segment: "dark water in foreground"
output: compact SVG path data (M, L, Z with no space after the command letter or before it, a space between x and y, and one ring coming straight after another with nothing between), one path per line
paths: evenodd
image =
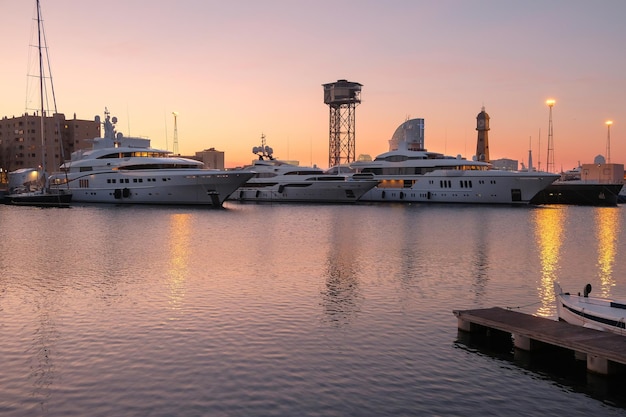
M557 279L566 291L579 291L589 281L597 293L626 299L626 221L623 208L556 207L548 208L359 205L355 206L243 205L226 203L226 210L135 207L74 207L70 209L40 209L0 206L0 415L5 416L449 416L552 416L626 415L626 392L617 382L542 366L471 346L460 340L452 310L498 306L518 308L527 313L555 317L552 282Z

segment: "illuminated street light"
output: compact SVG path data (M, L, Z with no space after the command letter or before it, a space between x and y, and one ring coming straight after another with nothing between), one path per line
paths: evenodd
M556 102L554 99L549 99L545 101L549 108L549 119L548 138L547 161L547 166L546 168L547 172L555 172L554 165L554 154L553 133L552 110Z
M610 163L610 128L613 123L613 121L612 120L608 120L604 123L607 125L607 142L606 147L607 159L607 163Z

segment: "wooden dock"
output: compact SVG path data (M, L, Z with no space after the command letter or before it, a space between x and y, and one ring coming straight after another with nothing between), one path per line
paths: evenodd
M530 351L540 349L543 343L574 351L576 358L587 360L587 371L605 375L625 372L626 366L626 336L581 327L564 322L530 315L497 307L493 308L458 311L452 311L458 319L458 328L463 331L473 332L486 329L492 329L511 334L515 348Z

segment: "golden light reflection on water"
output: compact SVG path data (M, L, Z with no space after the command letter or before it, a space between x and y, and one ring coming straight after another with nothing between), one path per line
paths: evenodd
M557 277L563 233L563 226L567 215L568 207L564 207L539 209L535 210L533 218L536 241L538 246L541 265L541 277L540 284L537 290L541 304L537 311L537 315L544 317L552 316L554 312L554 299L553 284Z
M604 297L610 297L611 289L615 284L613 276L613 268L615 261L617 249L618 232L621 230L621 214L620 210L613 207L605 207L601 208L597 208L594 213L594 218L596 234L598 261L597 259L598 278L600 285L599 293L597 295Z
M176 310L180 309L185 293L185 280L187 276L188 268L188 264L191 215L189 214L171 214L170 219L169 248L169 258L168 271L170 295L169 302L171 309Z
M553 284L558 278L561 246L564 238L563 233L564 224L568 216L568 207L564 206L560 208L535 210L534 215L535 233L541 265L541 279L538 290L541 306L537 311L537 315L546 317L554 315L554 303ZM599 288L594 288L594 294L601 297L610 297L612 288L616 285L613 272L617 254L618 239L621 228L621 211L614 207L598 207L593 209L593 217L597 257L596 265L597 275L596 282L600 282ZM593 283L594 277L589 275L588 280ZM592 251L592 247L581 249Z

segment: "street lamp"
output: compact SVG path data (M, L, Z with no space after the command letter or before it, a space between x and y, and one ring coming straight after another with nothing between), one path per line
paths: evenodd
M610 163L610 128L613 123L613 121L612 120L608 120L604 123L607 125L607 140L606 149L607 159L607 163Z
M552 113L552 109L556 102L554 99L549 99L545 101L549 108L549 119L548 138L547 161L547 166L546 168L547 172L554 172L554 155L553 132Z
M174 129L173 148L173 152L175 155L179 155L178 150L178 140L177 121L177 117L179 113L175 111L172 113L174 117Z

